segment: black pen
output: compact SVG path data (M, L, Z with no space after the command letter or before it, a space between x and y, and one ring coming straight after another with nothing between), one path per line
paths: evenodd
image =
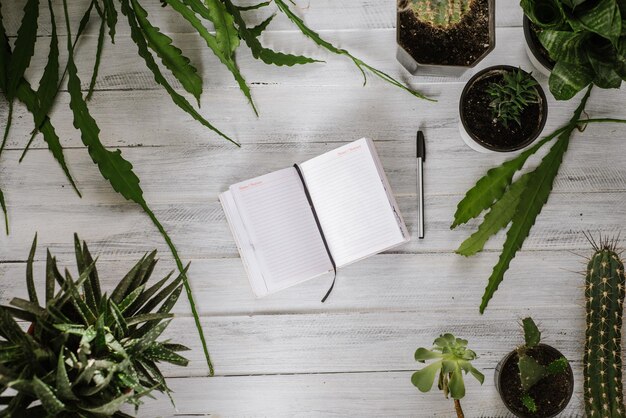
M423 239L424 237L424 191L423 168L423 164L426 158L425 141L422 131L417 132L416 148L417 170L417 183L418 205L418 238Z

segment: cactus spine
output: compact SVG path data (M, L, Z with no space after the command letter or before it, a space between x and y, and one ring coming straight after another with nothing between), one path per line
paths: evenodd
M586 300L586 317L587 325L584 357L583 361L585 410L589 418L613 418L626 416L623 401L621 350L622 311L625 294L625 284L624 267L615 248L615 243L605 240L598 245L591 239L595 252L588 264L586 276L585 296Z
M411 0L412 8L418 20L440 28L446 29L460 23L462 19L470 9L472 4L476 0Z

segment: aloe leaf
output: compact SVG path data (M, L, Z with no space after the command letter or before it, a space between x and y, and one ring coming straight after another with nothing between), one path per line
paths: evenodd
M56 380L56 388L58 396L61 400L72 401L77 401L78 399L74 394L69 379L66 368L64 354L64 348L62 348L59 353L57 365Z
M302 19L293 13L287 4L282 0L274 0L277 6L300 30L304 35L314 41L316 44L332 53L349 57L355 65L362 73L364 77L364 85L367 80L364 70L367 70L383 80L393 85L406 91L415 97L431 101L436 101L406 86L387 74L369 65L352 55L347 50L338 48L320 37L320 35L306 26Z
M147 44L142 32L137 23L133 10L127 0L122 0L122 11L127 17L131 31L131 37L137 46L139 54L144 60L147 66L153 74L156 82L164 87L176 105L203 125L234 144L239 145L233 140L204 119L191 105L185 98L177 93L170 85L162 74L151 53L149 52Z
M46 314L45 308L43 308L36 302L31 301L15 297L10 302L10 304L22 310L33 314L37 316L42 316Z
M197 73L196 68L192 66L189 59L183 55L181 50L172 44L172 39L163 33L148 20L148 15L145 9L143 9L137 0L131 0L135 16L149 47L156 52L164 64L181 84L185 90L194 96L199 103L200 96L202 92L202 79Z
M150 321L160 320L164 319L173 318L174 315L170 313L148 313L150 314L138 315L129 318L127 321L128 326L138 325L138 324Z
M87 95L85 100L88 101L90 100L93 94L98 75L101 59L103 48L105 32L105 22L104 18L101 22L99 30L94 66L92 71L92 75Z
M522 193L526 188L530 178L529 174L526 174L513 183L492 207L485 217L478 230L463 242L456 251L459 254L466 256L471 256L482 250L488 239L510 223L516 211Z
M34 49L37 38L37 22L39 14L39 0L28 0L24 8L24 13L14 46L12 56L8 64L7 95L8 100L12 101L15 96L19 85L29 64L34 53Z
M119 396L111 401L96 407L89 407L89 408L81 406L79 410L88 412L97 416L110 416L117 412L125 402L135 395L131 391L130 393Z
M37 235L36 233L29 253L27 261L26 268L26 280L28 293L30 301L38 304L38 299L34 283L33 272L33 264L36 251L37 241Z
M156 340L164 331L167 327L171 321L161 322L155 326L150 329L146 334L141 337L135 345L132 346L127 350L131 353L137 354L141 353L152 345Z
M154 361L164 361L176 365L186 367L189 362L187 359L173 351L160 344L158 345L154 345L148 349L144 352L144 356Z
M130 315L132 315L148 301L170 278L173 273L174 272L170 272L166 277L150 287L143 292L125 311Z
M76 261L79 274L81 274L87 267L91 263L87 263L84 257L80 241L77 234L75 232L74 237L74 244ZM93 291L90 280L86 280L83 285L84 293L85 300L92 310L97 311L97 300Z
M4 216L6 234L9 235L9 228L8 213L5 201L4 195L1 189L0 190L0 207L3 212Z
M138 287L131 292L126 296L124 298L118 305L118 307L121 313L124 313L131 304L141 295L144 290L144 286L143 285Z
M151 312L157 305L163 301L179 286L183 279L182 274L175 279L167 286L156 295L149 300L145 304L137 313L139 314L143 314ZM186 273L188 267L184 269Z
M34 391L47 413L51 416L55 416L63 412L66 408L63 402L60 401L56 396L52 388L42 381L35 375L32 380L32 385Z
M494 267L480 305L480 312L483 313L493 295L502 281L511 261L522 246L544 205L548 199L564 155L568 148L570 138L575 126L570 123L567 129L560 134L558 139L536 169L532 172L526 188L522 193L510 227L498 262ZM570 122L579 120L591 92L590 86Z
M299 64L305 64L319 61L308 57L282 53L263 47L258 39L258 37L265 27L270 23L274 16L272 15L258 26L254 28L248 29L245 21L241 15L240 10L229 0L224 0L225 5L234 18L240 35L250 49L254 57L261 60L265 63L280 66L291 66Z
M117 11L114 4L113 0L103 0L104 10L105 14L110 37L113 44L115 43L116 26L118 17Z
M0 335L8 341L15 344L28 349L32 347L33 342L32 338L25 333L11 316L6 308L0 305Z
M85 270L89 265L93 266L90 273L89 278L90 283L91 281L91 289L93 293L96 300L101 300L102 296L98 274L94 261L90 253L86 242L83 242L83 248L82 252L85 265Z

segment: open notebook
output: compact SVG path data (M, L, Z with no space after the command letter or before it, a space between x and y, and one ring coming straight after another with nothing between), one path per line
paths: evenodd
M337 269L410 240L409 235L375 149L373 141L369 139L360 139L298 165L235 184L219 196L229 223L255 295L261 297L301 282L334 271L333 259Z

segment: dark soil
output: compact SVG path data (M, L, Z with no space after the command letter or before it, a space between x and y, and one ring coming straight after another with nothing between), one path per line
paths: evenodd
M573 380L571 370L561 374L545 378L532 387L529 392L537 404L538 410L535 414L527 410L520 400L523 394L519 376L517 352L502 366L499 385L499 390L504 401L512 411L523 417L542 418L550 417L557 414L565 408L570 399ZM531 356L542 365L547 365L551 362L561 357L560 353L552 347L541 345L527 351Z
M473 137L491 149L502 151L516 150L526 145L539 134L543 126L542 122L544 117L541 100L537 103L528 105L521 113L521 126L513 121L509 123L508 128L494 118L490 105L491 99L486 91L489 85L494 82L502 82L503 78L502 71L488 73L474 82L462 99L461 112L465 122L465 127Z
M438 28L418 20L413 11L409 9L398 14L398 42L419 64L466 66L471 66L490 48L489 25L489 11L488 0L476 0L467 14L457 25L446 29Z

